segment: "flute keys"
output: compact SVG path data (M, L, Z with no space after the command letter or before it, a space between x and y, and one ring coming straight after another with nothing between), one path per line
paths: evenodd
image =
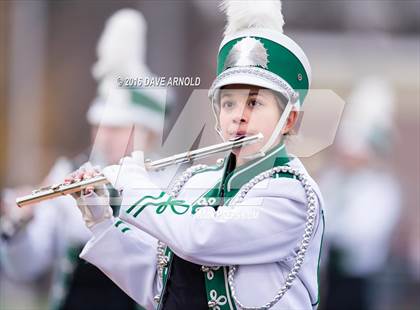
M58 190L61 186L62 185L60 182L59 184L55 184L51 186L50 185L50 189L54 191Z

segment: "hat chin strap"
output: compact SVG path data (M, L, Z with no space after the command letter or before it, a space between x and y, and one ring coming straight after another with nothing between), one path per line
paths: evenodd
M298 106L296 103L296 105L290 101L289 101L286 106L274 130L266 144L257 152L249 155L244 156L245 159L250 160L265 156L266 152L273 146L276 140L286 125L289 116L294 106Z

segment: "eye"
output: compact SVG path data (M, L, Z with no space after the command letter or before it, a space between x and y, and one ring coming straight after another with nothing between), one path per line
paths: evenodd
M226 100L227 101L223 101L221 105L222 107L222 108L226 109L230 109L234 107L235 105L236 104L232 101Z
M263 105L264 104L260 101L256 99L250 99L248 102L248 106L252 108L258 107Z

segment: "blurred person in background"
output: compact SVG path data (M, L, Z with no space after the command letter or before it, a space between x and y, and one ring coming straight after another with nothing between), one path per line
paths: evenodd
M92 234L86 227L73 199L69 196L65 196L20 209L16 206L15 199L22 194L22 189L5 189L2 194L1 209L2 216L1 226L0 261L6 273L10 278L20 281L33 281L53 267L54 271L50 305L54 309L135 309L140 307L94 266L81 261L78 256L83 246ZM141 13L132 9L122 9L109 18L97 46L98 61L93 67L93 74L98 83L98 95L87 112L87 119L91 127L92 147L91 156L86 152L73 159L59 158L41 184L47 185L58 183L69 173L80 167L86 161L103 166L117 163L120 158L134 149L139 149L149 154L155 150L162 132L165 109L166 89L118 89L117 77L129 77L152 76L145 62L145 47L146 23ZM152 175L156 183L167 186L171 173L161 172ZM119 203L117 195L109 189L112 200L113 212L118 213Z
M401 204L398 183L389 168L387 160L392 151L392 142L394 134L393 118L394 104L394 96L391 86L384 80L378 77L366 77L360 81L350 96L337 137L337 145L334 151L334 161L321 178L320 186L324 194L326 210L325 215L328 222L325 237L328 261L327 266L327 281L328 291L324 309L328 310L337 309L371 309L373 304L372 293L374 289L371 284L376 274L384 270L391 241L391 237L399 218Z

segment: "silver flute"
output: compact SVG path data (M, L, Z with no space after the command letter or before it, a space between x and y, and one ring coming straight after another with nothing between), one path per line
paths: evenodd
M263 135L260 133L255 135L246 137L239 137L239 138L218 144L178 154L162 159L154 161L148 160L145 161L145 166L146 170L150 171L163 169L168 166L190 162L190 161L207 157L211 155L258 142L263 139ZM64 195L80 192L88 186L96 186L109 183L105 176L99 175L88 179L68 184L61 183L41 188L34 190L31 194L16 198L16 204L20 207L22 207Z

